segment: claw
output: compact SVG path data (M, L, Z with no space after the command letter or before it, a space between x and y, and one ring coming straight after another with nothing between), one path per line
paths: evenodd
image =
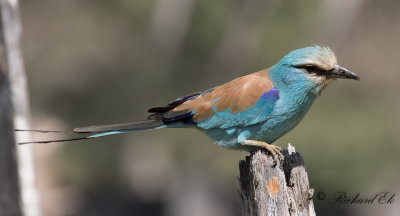
M283 161L284 159L284 157L282 153L281 152L282 148L271 144L266 143L266 142L254 140L246 140L242 143L241 143L242 145L247 146L254 146L262 148L268 150L273 156L274 157L274 161L277 161L279 156L279 159Z

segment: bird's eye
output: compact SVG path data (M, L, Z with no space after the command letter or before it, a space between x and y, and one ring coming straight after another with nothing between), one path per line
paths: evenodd
M310 73L316 71L316 67L312 65L305 65L303 68L308 72Z

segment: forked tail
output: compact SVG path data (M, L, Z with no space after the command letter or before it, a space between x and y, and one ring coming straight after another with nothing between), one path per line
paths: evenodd
M147 120L127 123L106 125L91 126L75 128L73 131L65 131L43 130L35 130L19 129L15 129L15 131L20 132L29 132L50 133L54 133L77 134L87 134L86 136L64 139L59 139L39 141L33 141L17 143L20 144L45 143L61 142L72 141L95 138L114 134L127 133L134 131L136 131L163 128L167 126L160 120L153 119L151 120Z

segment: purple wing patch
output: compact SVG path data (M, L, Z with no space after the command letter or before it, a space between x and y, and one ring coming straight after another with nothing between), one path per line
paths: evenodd
M275 87L274 87L269 91L264 93L261 97L262 98L267 100L272 99L276 100L279 99L279 90Z

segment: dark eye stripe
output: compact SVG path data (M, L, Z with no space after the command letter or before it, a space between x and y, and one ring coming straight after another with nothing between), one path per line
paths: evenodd
M323 75L327 73L327 70L325 70L315 65L305 64L307 65L297 65L293 67L300 69L301 69L309 73L312 73L318 75Z

